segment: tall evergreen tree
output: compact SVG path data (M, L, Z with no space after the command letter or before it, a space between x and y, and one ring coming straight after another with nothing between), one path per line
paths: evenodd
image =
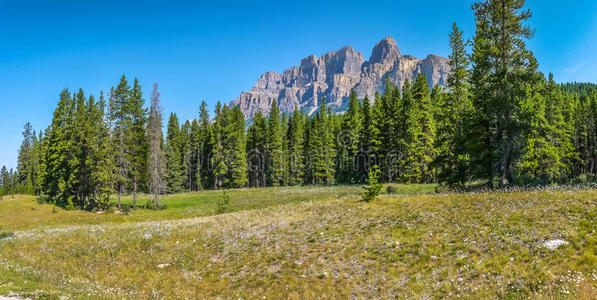
M402 92L401 108L399 121L403 124L399 148L401 152L400 167L400 176L402 181L409 182L418 182L421 177L421 145L418 143L422 130L420 122L421 116L420 107L414 96L414 88L407 79L403 85Z
M267 183L266 164L267 156L266 158L267 138L267 121L260 111L253 118L253 123L249 126L247 136L247 147L248 179L249 186L254 187L265 187Z
M225 177L227 168L225 163L226 157L224 152L223 141L223 131L222 127L223 123L223 119L222 107L219 101L216 106L215 113L215 117L213 125L213 129L211 139L212 150L211 161L211 167L213 171L213 175L214 187L216 189L223 187Z
M130 165L128 175L133 197L133 206L136 207L137 193L140 190L146 190L147 177L148 173L148 154L149 149L148 140L146 134L147 112L144 106L145 101L142 96L141 87L137 78L135 78L127 107L128 113L130 114L131 124L130 133L128 143L127 159Z
M23 193L30 194L34 194L34 183L37 173L35 156L36 138L35 130L33 130L31 123L27 122L24 126L24 131L22 132L23 140L18 155L17 173L18 183L24 186Z
M375 129L372 120L370 101L366 95L362 104L362 115L359 136L359 148L356 159L358 178L358 182L364 183L368 176L368 171L373 165L377 165L376 158L373 148L373 138Z
M282 140L282 130L280 122L280 115L278 107L275 101L274 101L270 110L270 114L268 118L267 135L267 161L268 181L271 186L279 186L285 184L284 179L285 167Z
M452 29L450 36L450 41L451 53L449 57L449 62L451 69L447 81L448 94L444 97L439 97L438 101L437 132L437 138L436 143L438 150L437 164L439 171L440 180L446 181L450 184L463 184L466 180L468 165L468 156L466 152L467 132L467 122L470 118L472 106L470 99L469 78L469 67L470 65L466 51L466 43L463 38L463 33L454 22Z
M180 193L183 189L183 170L181 165L180 136L179 138L180 130L178 119L176 113L171 113L167 126L166 149L165 153L166 161L166 178L167 188L169 193Z
M318 184L330 184L334 183L335 169L334 161L335 157L334 141L332 133L333 128L326 109L325 96L321 101L320 107L318 112L312 121L309 129L307 146L308 154L306 157L308 164L310 178L309 183Z
M200 156L197 165L198 180L197 184L199 188L211 188L213 185L213 170L210 166L210 159L212 152L213 145L212 142L212 127L210 121L210 117L206 102L203 100L200 106L199 123L198 121L199 129L199 148Z
M246 149L245 124L244 115L238 106L232 109L229 114L230 118L230 121L227 125L226 144L229 149L229 154L227 160L227 174L225 182L226 186L233 188L245 187L247 184L247 172Z
M48 196L54 203L61 205L65 205L72 200L70 192L72 185L71 169L72 154L71 150L72 136L72 130L71 125L74 118L74 102L67 88L61 92L57 108L54 112L51 126L48 135L48 146L45 157L47 171L44 179L43 186L44 194Z
M341 128L337 137L337 162L338 166L336 174L339 182L348 183L355 183L358 179L357 168L355 163L357 154L359 149L359 137L362 118L360 104L357 96L356 91L352 90L349 97L349 104L347 112L342 117L342 123Z
M293 113L289 118L288 127L286 138L288 142L288 151L287 149L288 157L288 173L289 171L288 185L293 186L303 184L304 170L304 130L303 117L296 106Z
M471 83L474 118L469 136L471 140L470 148L471 162L477 176L488 180L492 186L494 177L498 177L503 185L515 181L513 167L518 158L517 150L521 147L521 138L524 134L525 122L522 108L527 95L527 89L535 85L537 74L537 63L532 53L526 49L525 40L533 37L535 31L522 23L531 17L530 10L523 10L525 0L487 0L473 5L476 21L476 32L473 43Z
M131 130L133 121L129 112L130 88L126 79L125 75L123 75L117 87L111 90L109 102L110 108L110 122L113 127L112 134L114 149L113 148L115 166L114 183L116 192L118 193L118 209L121 210L121 197L129 183L129 179L128 175L131 169L131 164L129 150L131 135Z
M436 131L435 122L433 118L433 111L430 96L429 85L425 74L420 73L416 78L412 87L412 96L416 106L418 105L418 118L416 121L420 127L420 130L417 129L415 152L414 154L418 159L417 163L419 167L421 178L418 178L417 181L428 182L432 182L434 174L431 165L436 153L434 148L435 132Z

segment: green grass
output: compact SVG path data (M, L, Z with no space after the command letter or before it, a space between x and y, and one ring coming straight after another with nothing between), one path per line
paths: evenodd
M593 298L597 293L597 194L595 190L457 194L411 194L433 190L432 186L412 186L401 186L396 195L383 195L371 203L359 202L360 187L318 187L241 190L228 191L232 213L213 215L220 192L205 192L176 195L165 199L169 209L162 211L137 210L127 217L110 213L99 214L59 210L61 223L45 213L35 221L21 220L25 225L12 222L0 229L15 234L0 240L0 295L15 292L32 297L181 298L349 298L435 298L454 297L477 298ZM0 200L0 217L8 217L10 212L23 216L51 208L36 204L31 196ZM543 248L543 241L554 238L564 239L570 243L553 251ZM192 214L186 213L190 209L198 210ZM94 221L81 222L85 217Z

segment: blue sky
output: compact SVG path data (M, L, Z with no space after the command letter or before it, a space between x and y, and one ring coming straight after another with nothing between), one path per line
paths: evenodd
M473 16L470 6L474 1L464 0L444 1L285 1L206 1L129 1L95 0L16 1L0 0L0 165L15 167L23 123L30 121L37 130L48 127L60 90L67 87L73 90L80 88L96 95L116 84L124 72L129 78L138 77L147 99L152 82L159 83L166 112L175 111L183 119L195 118L201 100L206 100L211 108L219 100L227 102L237 97L241 91L250 89L262 72L271 70L281 72L311 54L320 55L349 44L368 58L374 44L386 36L394 36L402 53L423 57L430 53L448 56L448 37L452 22L456 21L470 38L474 30ZM564 2L552 0L528 0L526 6L535 13L530 24L536 28L536 37L527 44L535 53L544 72L553 72L557 81L597 81L597 0L579 0Z

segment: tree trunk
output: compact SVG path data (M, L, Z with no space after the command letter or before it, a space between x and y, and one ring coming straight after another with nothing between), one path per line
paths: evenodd
M121 188L119 185L118 192L118 210L121 211Z
M137 190L137 184L136 179L132 180L134 181L133 186L133 208L136 209Z

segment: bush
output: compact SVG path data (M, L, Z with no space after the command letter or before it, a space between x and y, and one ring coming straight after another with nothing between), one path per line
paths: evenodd
M397 194L399 191L398 187L392 185L388 185L390 186L387 186L386 191L387 194Z
M597 177L595 175L591 174L582 174L578 176L571 179L570 182L572 184L578 185L580 184L584 184L593 183L597 181Z
M122 204L121 207L121 213L124 215L129 215L132 209L132 205L126 204Z
M380 193L383 186L382 184L378 182L380 174L379 166L375 165L374 167L370 168L368 175L368 186L363 187L364 191L362 196L362 200L366 202L370 202L370 201L375 199Z
M51 202L50 196L43 194L37 197L37 203L40 204L46 204Z
M0 230L0 240L1 240L13 237L14 235L14 233L9 231L4 231Z
M165 204L161 204L159 205L152 200L148 200L145 204L143 208L145 209L154 210L165 210L167 209L167 205Z
M216 209L215 213L218 214L220 214L225 213L229 211L230 199L230 197L224 192L221 198L217 200L216 205Z

